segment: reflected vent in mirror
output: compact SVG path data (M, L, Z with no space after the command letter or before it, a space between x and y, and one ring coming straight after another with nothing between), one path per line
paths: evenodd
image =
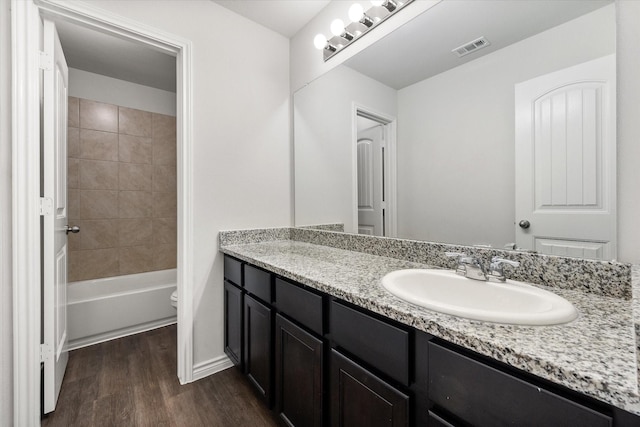
M485 37L481 37L470 42L456 48L451 51L459 57L462 57L468 54L488 46L491 44Z

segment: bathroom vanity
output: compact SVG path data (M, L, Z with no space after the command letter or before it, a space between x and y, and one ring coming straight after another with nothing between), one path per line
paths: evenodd
M402 301L385 290L379 282L384 274L399 269L428 267L423 264L278 237L268 241L264 236L256 240L220 238L224 256L225 352L244 373L265 401L288 426L457 426L542 425L593 426L640 426L635 345L630 302L571 290L553 289L576 305L580 318L566 325L537 327L504 325L469 320L435 312ZM315 232L320 240L339 233Z

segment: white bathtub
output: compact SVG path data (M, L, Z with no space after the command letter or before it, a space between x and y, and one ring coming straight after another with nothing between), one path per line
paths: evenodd
M67 293L68 299L68 349L71 350L176 323L176 309L170 305L170 295L176 288L176 269L165 270L68 283Z

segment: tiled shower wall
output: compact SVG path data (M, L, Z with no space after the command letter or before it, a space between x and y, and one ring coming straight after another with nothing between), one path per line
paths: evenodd
M69 97L68 147L68 191L69 225L79 225L81 231L77 234L69 234L69 282L166 269L176 267L176 201L176 122L174 117L89 100Z

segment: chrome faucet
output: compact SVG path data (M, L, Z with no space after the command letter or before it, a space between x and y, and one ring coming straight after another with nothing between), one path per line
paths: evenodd
M453 252L445 252L445 255L449 257L456 257L458 262L456 273L465 277L476 280L487 281L487 276L484 267L478 258L463 253Z
M487 280L493 280L503 282L505 282L506 279L504 275L503 266L505 263L513 267L517 267L521 264L519 262L505 259L496 256L491 259L489 270L487 274Z
M464 253L452 252L445 252L445 256L457 258L458 264L456 268L456 273L465 277L476 280L487 281L496 281L503 282L506 280L503 269L503 265L507 264L514 267L518 267L520 263L516 261L513 261L498 257L492 257L488 272L485 269L480 259L474 256L470 256Z

